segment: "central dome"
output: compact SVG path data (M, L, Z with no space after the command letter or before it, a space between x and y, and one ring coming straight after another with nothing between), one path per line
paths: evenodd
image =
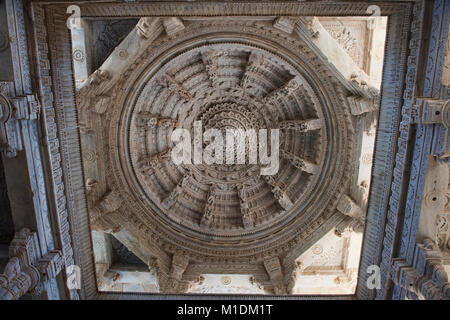
M181 53L168 61L144 83L133 107L128 138L133 172L148 199L169 219L189 229L217 236L236 235L269 226L286 215L300 213L298 207L305 203L308 193L316 182L325 157L326 133L325 120L316 96L312 88L296 69L279 57L265 50L241 44L203 45ZM224 137L227 129L253 130L257 133L259 129L280 129L279 169L275 175L261 175L260 163L249 164L249 144L246 144L246 164L215 164L195 163L176 166L169 155L174 145L170 137L175 128L187 129L195 139L195 123L201 124L201 134L210 129L216 129L222 132Z
M346 189L350 162L351 126L343 88L327 68L302 41L275 30L268 24L233 22L216 22L209 28L209 22L193 22L175 37L162 37L135 60L121 77L120 86L114 94L115 105L109 110L108 135L109 165L112 173L107 182L124 200L122 226L140 234L167 252L183 252L195 260L224 262L230 259L246 261L263 259L262 255L284 252L305 245L303 240L321 227L326 228L342 218L335 213L337 201ZM266 130L268 144L266 156L271 156L271 132L278 129L279 137L278 167L270 176L263 171L270 165L261 161L260 138L256 144L258 162L249 162L252 148L245 146L245 163L227 163L227 149L223 150L223 163L195 162L196 146L203 149L203 160L210 142L204 137L209 129L216 129L225 137L226 130L243 130L246 134L253 129L258 134ZM171 156L178 144L172 140L172 133L179 129L190 134L192 163L175 163Z

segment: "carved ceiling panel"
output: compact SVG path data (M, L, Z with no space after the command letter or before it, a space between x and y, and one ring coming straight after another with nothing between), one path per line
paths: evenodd
M365 71L368 72L366 65L369 53L367 49L370 45L369 41L370 21L366 18L360 18L356 17L344 18L322 17L319 20L322 25L330 34L346 51L349 55L360 68Z
M301 207L316 185L326 154L326 125L319 99L306 79L286 62L270 52L244 44L219 43L212 45L202 45L177 56L164 66L144 85L133 108L126 138L130 152L129 158L135 175L148 199L157 205L163 216L195 232L224 237L239 236L260 231L272 225L278 220L289 219L289 215L298 211L294 207ZM175 166L169 156L173 144L170 140L170 134L174 127L185 128L194 134L195 121L201 121L204 130L215 128L224 131L228 128L247 130L281 128L283 136L280 145L282 160L277 174L273 176L261 176L259 164L213 165L199 164Z
M351 177L360 147L353 143L356 139L356 121L346 97L351 95L341 77L336 76L336 71L310 48L304 33L290 33L280 30L273 21L195 19L191 20L143 18L106 61L111 66L117 58L119 72L103 66L93 74L77 94L87 191L92 228L102 232L127 234L128 249L134 252L146 263L156 260L161 288L170 292L189 285L178 284L185 269L191 278L210 273L244 273L246 266L254 265L264 272L254 275L258 282L273 284L273 291L285 293L284 279L290 279L297 257L344 218L348 210L337 205L343 199L355 206L349 196ZM262 164L183 164L176 164L170 154L175 147L171 137L173 131L181 128L195 136L197 129L200 135L212 127L224 133L229 128L243 130L278 129L280 134L279 168L274 175L264 175Z

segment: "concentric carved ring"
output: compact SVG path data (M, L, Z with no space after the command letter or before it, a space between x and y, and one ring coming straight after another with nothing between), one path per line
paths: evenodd
M244 257L295 241L297 235L317 227L333 214L337 200L344 189L349 161L347 149L351 144L348 128L348 112L345 107L337 108L333 105L345 105L342 91L335 92L335 84L330 81L323 66L315 62L314 68L306 63L312 54L293 49L292 39L275 45L270 44L271 33L255 35L262 30L246 26L245 32L255 33L252 39L241 39L238 32L225 35L223 30L238 28L238 26L221 26L223 41L218 41L213 28L205 35L205 27L199 25L180 33L178 37L157 42L142 61L140 69L131 69L124 80L120 98L109 123L116 134L110 141L111 158L116 188L129 191L124 194L130 212L155 231L152 236L165 249L173 252L181 250L193 255L216 256L220 259L237 255ZM278 129L280 133L279 167L275 175L261 175L260 164L175 164L170 156L175 144L171 139L172 131L182 128L193 134L196 121L201 121L203 132L209 128L224 129Z
M220 234L244 232L269 223L288 213L301 198L319 172L322 165L325 137L322 133L325 123L318 100L307 82L293 67L270 53L243 45L230 47L224 44L213 46L201 46L179 55L164 66L145 84L134 108L128 137L134 171L146 194L169 218L189 228L213 234ZM274 160L279 162L277 174L260 177L260 164L204 164L174 165L170 156L173 145L169 135L175 127L185 128L194 135L194 123L202 124L202 134L209 129L216 129L225 133L226 129L257 130L277 129L282 131L281 151ZM150 122L155 119L172 120L172 126L156 126ZM293 179L297 181L296 185L289 183ZM244 150L249 151L249 143Z

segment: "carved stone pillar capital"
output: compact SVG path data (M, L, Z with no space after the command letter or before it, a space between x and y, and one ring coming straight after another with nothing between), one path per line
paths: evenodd
M63 266L63 260L59 251L54 251L50 252L43 257L41 255L38 244L37 234L27 229L23 229L17 232L10 245L10 259L5 269L4 273L0 275L0 300L16 300L26 293L31 292L38 294L43 290L42 282L55 277L61 270Z
M189 263L189 259L186 257L182 255L176 254L175 253L172 259L172 264L170 272L170 277L178 280L181 280L183 274L187 267Z
M415 250L412 265L408 265L403 259L394 259L391 268L391 277L393 282L420 299L425 300L431 300L450 299L450 284L448 281L448 276L442 264L442 254L437 246L429 239L425 239L422 244L417 244Z
M319 27L318 29L317 25L319 22L317 18L318 17L314 17L311 16L307 17L303 17L299 19L302 23L302 27L306 29L307 29L308 33L311 38L318 38L320 34Z

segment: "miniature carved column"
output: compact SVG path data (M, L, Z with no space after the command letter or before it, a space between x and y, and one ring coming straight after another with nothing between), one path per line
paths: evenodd
M443 257L441 252L431 239L425 239L422 244L416 244L412 265L408 265L406 261L402 259L394 259L391 269L391 277L394 283L404 289L409 293L409 297L413 299L430 300L450 300L450 284L448 280L448 276L443 266Z
M200 225L205 226L210 226L213 221L214 217L213 215L214 211L214 203L216 195L216 187L215 185L211 185L207 198L203 215L200 222Z
M4 273L0 275L0 300L16 300L26 293L32 291L32 293L39 294L43 289L42 282L55 277L61 271L63 264L63 260L59 251L51 251L43 257L41 257L37 238L37 234L27 229L23 229L17 232L10 245L10 259L5 269Z
M244 185L238 185L237 188L240 206L240 208L242 216L242 223L245 229L249 229L253 227L254 225L254 219L248 204L248 199L246 191L244 187Z
M291 201L286 193L281 188L276 182L274 178L271 176L264 175L266 176L262 176L262 177L271 188L273 194L275 198L283 209L285 210L289 210L293 205L292 201Z
M295 294L293 291L296 283L301 274L304 269L304 267L300 261L295 261L294 264L290 279L289 280L287 286L287 292L290 294Z

